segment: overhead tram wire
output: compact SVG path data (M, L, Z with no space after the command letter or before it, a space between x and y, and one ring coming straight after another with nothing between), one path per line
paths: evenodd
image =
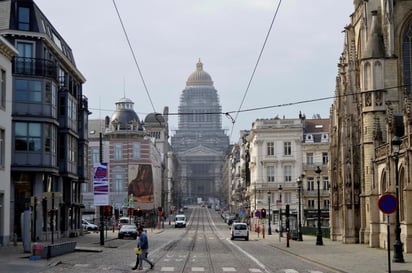
M229 116L232 120L232 129L230 134L230 138L231 137L233 133L234 125L235 124L241 109L246 98L246 96L248 92L252 81L256 72L258 64L259 64L261 58L268 39L270 34L279 10L282 0L279 0L275 13L273 17L268 31L265 38L263 45L261 49L257 60L250 78L246 89L243 96L241 103L239 106L238 110L236 113L235 118L232 118L229 114Z
M329 97L324 97L299 101L274 105L264 106L260 107L250 108L242 110L236 110L224 112L210 112L202 113L202 115L223 115L233 120L231 114L241 112L249 112L269 109L273 108L277 108L290 106L302 104L322 101L332 99L347 97L352 96L359 95L359 93L345 93L347 94L328 96ZM383 91L393 89L404 88L412 86L412 83L407 85L401 85L383 88L366 90L362 92L368 92ZM189 115L197 115L200 113L186 112L182 112L174 113L170 112L164 115L170 116ZM109 112L113 112L113 109L107 109L95 108L89 107L89 110L97 110ZM7 102L13 102L7 100ZM146 113L140 113L143 114L148 114Z
M156 111L152 100L148 89L142 73L138 63L133 49L131 45L131 43L124 25L120 14L116 4L115 1L116 0L112 0L113 3L118 17L120 22L125 36L130 50L131 52L136 66L140 77L149 100L153 110L156 114Z

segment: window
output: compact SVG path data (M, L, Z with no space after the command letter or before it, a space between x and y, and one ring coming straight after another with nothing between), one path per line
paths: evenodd
M267 145L267 156L274 156L274 143L272 142L268 142Z
M284 166L284 178L285 182L289 182L292 181L292 167L291 165L288 165Z
M5 166L5 131L4 129L0 129L0 167L2 170Z
M325 191L328 191L329 189L329 184L328 177L323 177L322 183L323 187L324 192Z
M323 200L323 207L326 208L324 209L329 208L329 203L330 203L328 199L324 199L326 200Z
M402 62L401 66L403 67L403 80L404 80L403 84L405 89L410 96L411 93L411 88L412 80L411 76L412 64L412 54L409 52L412 52L412 21L410 21L406 26L402 34Z
M267 182L274 182L275 180L275 170L274 166L267 166L266 170L267 174Z
M289 192L284 192L283 194L284 200L283 198L283 203L287 204L292 203L292 194Z
M24 30L29 31L30 29L30 9L27 7L19 7L18 10L18 29L20 30Z
M140 143L133 143L133 160L139 160L140 158Z
M312 177L308 177L307 180L307 191L314 191L314 178Z
M16 57L16 73L29 74L29 75L33 74L34 70L35 69L33 60L34 54L34 43L26 42L17 42L17 43L16 47L19 53L18 57Z
M315 201L313 200L308 200L308 208L314 208L315 206Z
M0 108L5 109L6 107L6 71L2 69L1 68L0 89Z
M308 166L312 166L313 164L313 153L306 153L306 162Z
M91 161L92 165L93 165L97 163L100 163L100 152L99 148L92 148L91 152L92 162Z
M291 142L284 142L284 155L291 155Z
M115 192L122 192L123 190L123 178L121 174L116 174L114 178L114 183L113 187L115 188L111 189Z
M38 80L37 80L16 79L15 84L16 84L15 88L16 94L15 92L15 97L16 101L31 102L41 102L42 100L42 82Z
M323 152L322 155L322 163L323 165L327 165L328 163L328 153L327 152Z
M114 147L114 160L122 160L122 144L115 144Z
M41 125L42 124L38 123L15 122L15 151L41 151Z

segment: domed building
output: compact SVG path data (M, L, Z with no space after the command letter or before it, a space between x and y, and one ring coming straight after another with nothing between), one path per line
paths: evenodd
M93 166L100 163L100 153L102 153L103 162L108 164L109 193L106 200L113 208L117 216L129 216L129 209L139 208L144 212L149 212L155 207L163 207L167 204L162 193L167 185L164 181L164 159L163 155L168 149L156 142L165 139L167 143L167 133L163 132L168 128L167 121L162 115L150 114L144 119L147 123L147 131L145 125L134 110L134 101L124 97L115 103L115 110L111 116L106 116L104 120L89 120L89 164L92 179L94 174ZM83 192L83 199L85 206L84 214L90 213L94 215L97 204L93 191L93 183ZM158 132L159 138L150 137L152 132ZM100 131L102 135L102 151L100 151ZM161 127L155 122L158 118L161 122Z
M176 155L179 160L179 176L180 194L177 198L182 203L193 203L196 199L200 197L204 200L208 200L211 198L221 198L220 194L222 185L222 169L224 156L229 146L229 139L222 128L221 112L221 108L217 91L214 87L211 76L203 69L203 63L199 60L196 66L196 70L190 74L186 82L186 86L181 95L180 102L178 110L179 114L178 129L175 134L171 139L171 144Z

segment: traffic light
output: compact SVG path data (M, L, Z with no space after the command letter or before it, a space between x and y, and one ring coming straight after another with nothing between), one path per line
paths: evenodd
M141 209L139 208L137 208L136 211L136 213L138 217L142 217L143 213Z
M266 210L267 209L263 208L261 210L261 218L266 218Z
M290 216L290 208L289 204L286 204L286 213L285 211L286 217L288 217Z

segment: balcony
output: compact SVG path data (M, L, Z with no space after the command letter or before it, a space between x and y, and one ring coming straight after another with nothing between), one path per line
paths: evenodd
M37 58L15 57L13 65L13 73L16 74L32 76L38 76L51 78L57 80L57 67L55 63L49 60Z

